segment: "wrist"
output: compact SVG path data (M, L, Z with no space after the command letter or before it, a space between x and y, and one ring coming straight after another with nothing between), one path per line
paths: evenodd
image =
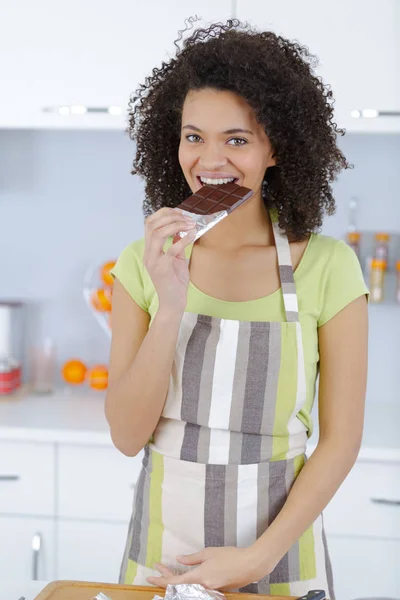
M160 305L157 311L155 318L159 321L168 324L179 323L182 319L184 312L184 308L175 307L171 307Z
M259 539L251 546L247 548L248 556L254 569L255 575L255 580L259 580L268 575L273 571L279 561L278 557L275 557L272 551L264 541Z

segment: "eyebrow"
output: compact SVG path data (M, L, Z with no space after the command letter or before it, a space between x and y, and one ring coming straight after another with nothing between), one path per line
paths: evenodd
M231 135L229 134L246 133L252 135L254 135L252 131L246 129L238 128L233 128L222 132L224 134L226 134ZM201 133L201 129L193 125L188 124L188 125L183 126L182 129L190 129L195 131Z

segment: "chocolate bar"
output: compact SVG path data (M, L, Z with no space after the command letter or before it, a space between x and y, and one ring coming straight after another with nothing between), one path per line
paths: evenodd
M193 218L196 223L196 235L194 241L200 237L224 218L250 198L254 192L248 188L232 183L228 183L214 186L208 185L202 186L198 191L193 194L176 207ZM179 232L174 238L174 243L185 236L187 232Z

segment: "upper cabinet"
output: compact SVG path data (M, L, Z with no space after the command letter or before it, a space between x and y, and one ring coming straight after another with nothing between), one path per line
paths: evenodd
M270 29L286 37L297 40L319 58L320 62L317 72L326 83L330 84L336 100L335 107L336 121L348 131L377 132L400 132L400 0L338 0L331 2L316 0L280 0L237 0L236 16L260 29ZM370 117L356 116L363 112Z
M125 128L129 96L152 70L175 52L174 43L179 31L185 28L185 20L194 15L201 17L200 25L212 21L227 20L231 15L231 0L178 0L174 2L167 0L149 0L141 2L137 0L70 0L66 3L49 0L29 1L4 0L0 4L0 57L1 75L0 128L85 128L120 129ZM87 107L95 109L85 113Z
M400 117L390 113L400 113L400 0L338 0L331 2L316 0L204 0L115 0L111 2L103 0L71 0L67 3L42 0L36 2L4 0L0 3L0 68L1 74L0 127L83 128L122 129L126 127L127 111L129 96L152 70L175 53L174 41L188 18L196 15L202 19L194 27L214 21L225 21L233 15L262 29L271 29L289 38L298 40L320 59L318 74L332 87L336 100L336 121L350 131L377 132L400 131ZM384 114L375 118L353 117L364 110L377 111Z

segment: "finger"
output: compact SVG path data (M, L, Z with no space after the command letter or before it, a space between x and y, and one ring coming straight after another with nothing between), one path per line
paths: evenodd
M205 560L204 552L202 551L189 555L178 556L177 559L178 562L185 565L192 566L200 564Z
M167 208L169 209L162 209L158 211L149 217L145 221L145 227L150 231L152 231L159 228L177 221L191 222L193 219L186 215L181 211L177 209Z
M177 221L173 223L165 226L164 226L154 231L153 236L159 235L165 239L178 233L182 231L189 233L189 232L193 231L197 224L194 222L190 224L183 221Z
M189 231L186 236L185 236L177 242L172 244L168 249L166 253L169 256L182 258L185 259L185 254L184 249L191 244L192 244L197 234L197 228Z
M162 577L149 577L145 580L151 585L161 588L166 588L167 586L167 584L161 582Z
M188 584L195 583L199 583L199 575L196 573L198 569L194 569L184 574L178 576L166 577L150 577L146 580L153 585L164 587L168 585Z
M155 569L160 572L163 577L173 577L174 575L173 570L172 572L169 568L162 564L157 563L156 565L155 563Z
M191 232L195 230L195 224L191 225L182 220L176 221L167 225L156 229L147 235L146 243L147 247L148 258L153 260L157 258L162 254L165 243L168 238L182 231Z
M174 209L170 207L162 207L162 208L156 211L147 217L145 219L145 223L151 223L164 215L172 213L172 211L179 212Z

